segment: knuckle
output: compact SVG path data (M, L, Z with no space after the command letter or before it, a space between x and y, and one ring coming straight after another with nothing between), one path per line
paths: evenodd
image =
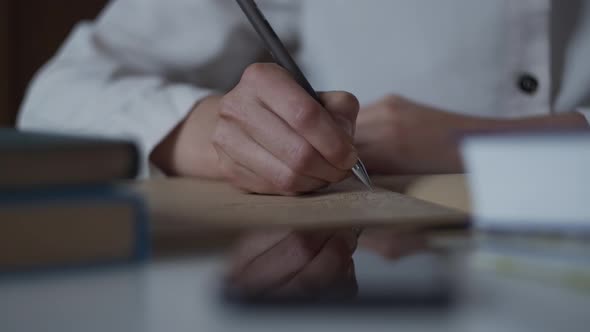
M274 179L273 183L277 189L281 192L286 192L293 193L297 191L296 188L298 177L296 173L291 170L288 170L283 172L278 172Z
M272 76L283 72L284 71L281 67L276 64L272 63L255 63L248 66L244 71L242 76L242 80L246 82L257 82L261 80L265 80Z
M244 113L241 106L242 104L236 97L229 95L225 95L220 101L219 115L222 119L231 120L235 120L237 121L242 120L243 116L242 113Z
M320 119L321 114L322 110L321 106L316 102L310 98L304 101L299 101L293 106L294 110L294 116L292 125L295 130L300 130L308 128L312 126L317 123Z
M268 64L259 63L255 63L250 65L245 69L243 74L242 79L249 82L253 82L264 78L268 73Z
M340 91L342 92L338 92L335 96L336 102L339 105L345 105L347 110L355 111L356 113L360 107L360 103L356 96L355 96L351 93L343 91Z

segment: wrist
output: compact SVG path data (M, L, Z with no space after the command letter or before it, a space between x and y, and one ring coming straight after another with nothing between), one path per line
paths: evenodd
M210 178L217 178L220 176L217 165L218 161L217 154L211 142L211 138L218 118L219 101L220 97L216 96L210 96L196 103L196 104L190 112L156 147L150 156L150 160L167 174L171 176L184 176Z

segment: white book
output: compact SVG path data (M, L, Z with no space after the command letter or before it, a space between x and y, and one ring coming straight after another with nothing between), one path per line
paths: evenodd
M467 137L462 144L462 152L468 175L469 187L473 202L473 217L477 227L491 229L511 229L549 231L561 231L577 233L581 231L590 232L590 133L585 132L538 133L498 134Z

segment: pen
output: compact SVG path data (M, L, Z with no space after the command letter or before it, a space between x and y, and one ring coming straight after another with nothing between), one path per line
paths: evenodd
M260 10L254 0L236 0L244 13L264 43L266 47L273 57L277 64L286 69L300 86L305 89L308 94L321 104L321 100L290 54ZM372 190L372 186L370 178L362 161L358 159L352 170L354 174L368 189Z

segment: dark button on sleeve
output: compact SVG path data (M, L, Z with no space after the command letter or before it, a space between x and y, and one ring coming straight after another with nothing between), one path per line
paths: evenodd
M538 91L539 87L539 82L537 78L530 74L523 74L518 78L518 86L520 90L524 93L531 95L535 94Z

